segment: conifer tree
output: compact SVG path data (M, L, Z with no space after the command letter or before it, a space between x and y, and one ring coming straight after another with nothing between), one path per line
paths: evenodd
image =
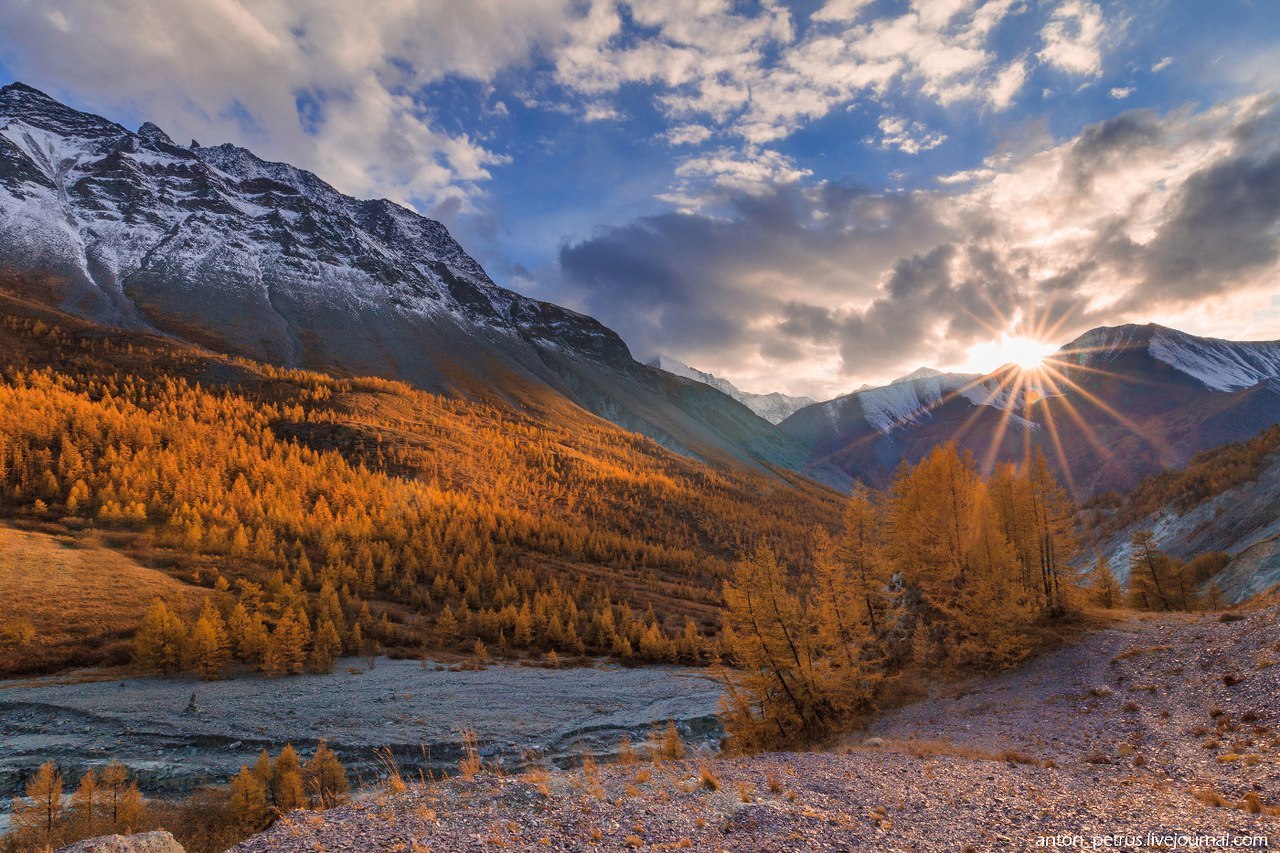
M325 618L316 632L308 668L315 673L332 673L337 656L341 653L342 645L338 631L331 619Z
M143 814L143 804L135 783L130 780L125 766L114 761L103 769L98 778L98 786L104 822L112 833L127 834L132 828L140 825Z
M797 597L788 590L785 573L771 550L761 545L751 556L738 562L723 591L727 607L726 644L742 668L741 684L728 683L726 715L731 728L742 743L763 742L776 738L783 743L811 735L832 721L826 716L831 706L818 681L810 623Z
M181 618L162 600L157 599L148 610L134 638L134 661L143 672L170 674L181 671L183 663L183 653L186 637L186 631Z
M36 844L53 846L57 843L63 828L65 809L62 800L63 778L51 761L42 764L35 775L25 784L25 798L15 798L13 803L12 822L19 835L32 839Z
M321 738L315 752L303 767L303 776L305 788L311 808L328 809L345 802L349 791L349 785L344 768L333 750Z
M262 781L260 775L247 767L242 766L240 772L232 779L228 803L228 809L237 826L245 833L256 833L266 828L270 821L271 811L267 785Z
M1091 602L1100 607L1110 609L1120 606L1123 590L1111 567L1105 555L1099 554L1096 562L1089 575L1090 584L1089 593Z
M273 676L302 674L307 657L308 633L305 616L294 610L289 610L281 617L271 634L266 656L265 667L267 674Z
M287 744L272 764L270 791L272 803L280 815L299 808L305 808L307 803L304 791L300 762L296 752L291 744Z
M72 797L73 830L76 836L82 838L96 836L100 813L99 793L97 776L91 768L83 774Z
M199 677L204 680L214 680L220 677L230 657L230 646L227 630L221 615L213 605L211 600L206 598L201 611L192 629L189 644L189 652L192 663Z
M1139 609L1161 611L1173 609L1176 580L1172 575L1170 558L1157 547L1153 533L1147 529L1135 533L1131 541L1129 584L1130 603Z

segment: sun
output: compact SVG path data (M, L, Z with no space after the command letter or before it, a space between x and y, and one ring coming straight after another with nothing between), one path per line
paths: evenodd
M1026 336L1011 336L1002 332L999 339L976 345L969 351L968 369L980 372L989 372L1008 364L1013 364L1025 371L1031 371L1040 368L1045 359L1055 351L1056 347L1052 344Z

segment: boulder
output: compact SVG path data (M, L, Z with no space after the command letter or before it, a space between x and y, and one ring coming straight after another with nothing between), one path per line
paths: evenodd
M153 831L128 836L118 835L102 836L84 840L60 849L59 853L185 853L184 849L168 831Z

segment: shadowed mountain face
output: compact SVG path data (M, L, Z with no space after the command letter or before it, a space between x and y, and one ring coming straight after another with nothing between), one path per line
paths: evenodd
M362 201L343 195L310 172L262 160L238 146L178 146L158 127L146 123L135 133L105 119L68 108L31 87L15 83L0 90L0 265L52 272L67 282L58 305L87 318L125 328L151 328L217 349L285 365L402 379L430 391L547 410L571 402L675 450L713 460L728 458L798 470L809 463L808 450L718 390L639 364L616 334L591 318L499 288L439 223L385 200ZM839 485L844 475L818 467L817 476Z
M1280 419L1280 342L1234 342L1197 337L1155 325L1095 328L1061 349L1040 374L1023 375L1010 366L985 376L921 372L881 388L868 389L800 410L781 424L783 431L812 447L817 457L871 483L883 486L901 460L915 462L939 441L954 440L987 466L1001 460L1020 461L1031 448L1041 448L1079 497L1133 486L1144 476L1162 468L1183 466L1198 451L1249 438Z

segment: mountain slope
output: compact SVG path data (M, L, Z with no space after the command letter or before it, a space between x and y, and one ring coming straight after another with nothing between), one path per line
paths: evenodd
M813 448L816 455L856 477L881 485L902 458L914 462L937 441L955 440L983 460L1021 460L1030 448L1040 447L1065 476L1079 497L1134 486L1144 475L1185 464L1196 452L1247 438L1280 419L1280 342L1236 342L1198 337L1152 324L1097 328L1061 348L1039 377L1009 365L989 375L918 373L883 388L869 389L801 410L781 424L782 430Z
M665 372L697 381L716 389L742 403L757 415L773 424L777 424L801 409L814 404L815 400L802 396L793 396L775 392L760 394L743 391L728 380L710 373L699 370L669 356L659 355L647 364Z
M1123 580L1128 576L1132 537L1136 531L1149 530L1154 534L1158 547L1176 557L1188 559L1207 552L1224 552L1230 561L1216 579L1227 599L1238 602L1280 584L1280 424L1246 442L1229 444L1197 455L1185 469L1167 471L1146 479L1126 495L1105 494L1090 504L1097 550L1107 556L1117 576Z
M629 632L632 625L656 623L672 637L684 632L686 616L708 629L718 620L719 579L742 551L763 540L790 561L801 559L813 524L835 525L843 502L838 494L790 471L765 474L742 465L714 468L609 424L562 399L560 412L544 413L427 394L400 382L290 370L214 353L157 335L108 329L13 294L22 280L0 270L0 513L62 532L102 531L109 542L207 593L219 578L262 585L245 600L277 600L272 618L302 602L315 625L323 612L339 611L338 628L349 651L359 651L354 625L388 649L489 644L558 648L561 654L593 649L629 657L666 645ZM54 666L60 659L25 656L5 664ZM0 636L23 614L0 607Z
M0 90L0 265L53 272L67 281L59 305L89 319L127 328L159 330L212 348L283 365L407 380L421 389L547 410L563 396L594 413L682 453L799 470L809 461L807 451L734 401L706 387L636 363L620 338L592 318L522 296L496 285L440 224L385 200L360 201L341 194L315 175L285 164L269 163L234 145L181 147L150 123L134 133L108 120L71 109L30 87L14 83Z

